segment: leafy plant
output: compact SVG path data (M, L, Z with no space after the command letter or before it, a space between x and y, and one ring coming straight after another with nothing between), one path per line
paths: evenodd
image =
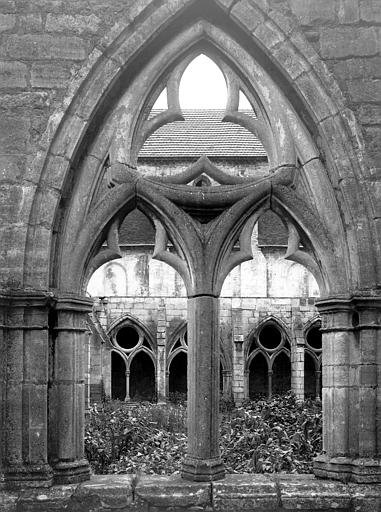
M245 402L241 407L234 408L231 401L220 403L221 418L221 453L227 471L231 473L249 472L259 473L278 472L307 473L311 471L312 459L321 449L321 430L322 426L321 403L317 401L298 402L290 392L282 396ZM85 435L85 446L86 454L95 473L171 474L179 472L186 447L186 407L180 403L163 405L144 403L133 406L117 401L110 401L99 404L95 404L90 408Z

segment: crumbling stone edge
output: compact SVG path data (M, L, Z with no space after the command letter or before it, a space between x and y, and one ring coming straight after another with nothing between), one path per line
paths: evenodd
M273 512L318 510L344 512L364 512L381 510L381 484L347 484L330 480L320 480L311 475L251 475L229 475L223 480L212 482L191 482L183 480L178 476L100 475L93 476L89 481L80 484L60 485L45 489L28 489L17 491L0 490L0 512L46 512L50 511L81 512L99 512L109 510L159 512L166 510L185 511L203 510L208 511L229 512L247 510L262 512L266 510Z

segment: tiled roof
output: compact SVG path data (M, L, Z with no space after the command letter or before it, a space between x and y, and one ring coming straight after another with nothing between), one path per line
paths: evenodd
M211 157L234 157L238 158L265 157L266 153L260 141L250 132L241 126L228 122L221 122L224 114L224 110L208 110L182 110L185 121L176 121L163 126L151 135L144 144L139 154L139 158L168 158L197 157L204 155ZM253 113L248 111L244 113Z

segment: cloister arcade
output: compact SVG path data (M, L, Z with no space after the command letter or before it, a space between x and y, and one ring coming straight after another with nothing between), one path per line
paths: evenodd
M96 268L121 256L119 229L128 214L138 208L155 228L154 259L167 263L181 275L187 295L187 337L180 335L167 356L174 363L187 346L188 449L183 463L182 478L195 481L214 481L225 477L219 449L218 414L220 379L220 296L226 277L235 267L252 258L251 238L255 224L269 210L277 214L288 229L287 259L304 265L318 282L321 298L315 303L321 319L322 351L312 326L306 328L308 388L313 393L312 372L317 377L322 353L323 451L314 461L314 472L318 477L358 482L381 482L380 364L380 243L373 214L375 199L366 183L371 177L358 144L358 126L351 117L335 82L309 43L293 35L281 12L275 23L257 1L251 6L256 15L248 19L226 1L153 2L134 22L133 30L123 22L117 35L105 33L100 52L90 57L79 88L72 87L48 129L53 136L33 168L35 185L30 211L23 225L24 240L3 260L11 270L3 288L2 305L7 367L2 369L3 392L2 469L7 486L20 487L85 481L91 474L83 453L83 431L85 404L84 357L88 314L92 312L93 300L86 295L87 285ZM183 119L178 96L180 79L189 62L201 54L209 56L220 68L226 80L228 95L224 120L244 127L261 141L268 157L268 172L263 175L234 176L202 156L181 172L161 176L139 172L138 155L145 140L161 126ZM271 392L283 391L292 381L277 378L290 363L290 340L286 331L269 322L253 334L246 362L248 393L260 382ZM158 374L152 345L162 346L137 327L138 341L132 348L116 335L115 341L122 348L113 352L113 363L132 375L151 365ZM166 91L168 108L160 114L149 116L162 90ZM240 93L246 97L256 114L251 116L239 111ZM267 344L266 333L278 329L278 344ZM241 333L235 334L234 346L242 345ZM262 369L255 378L250 370L255 366ZM123 396L122 382L112 384ZM126 394L138 393L131 385Z

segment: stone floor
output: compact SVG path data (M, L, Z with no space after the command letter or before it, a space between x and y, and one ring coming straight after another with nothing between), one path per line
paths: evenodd
M0 492L0 512L55 512L59 511L74 512L129 511L160 512L210 511L227 512L246 511L261 512L302 511L327 512L333 509L337 512L381 512L381 484L368 485L346 484L338 482L317 479L310 475L283 475L229 475L223 480L211 483L194 483L183 480L178 476L167 477L153 476L136 477L129 475L101 475L93 476L90 481L81 484L56 486L48 489L38 489L21 491L17 493L6 491Z

